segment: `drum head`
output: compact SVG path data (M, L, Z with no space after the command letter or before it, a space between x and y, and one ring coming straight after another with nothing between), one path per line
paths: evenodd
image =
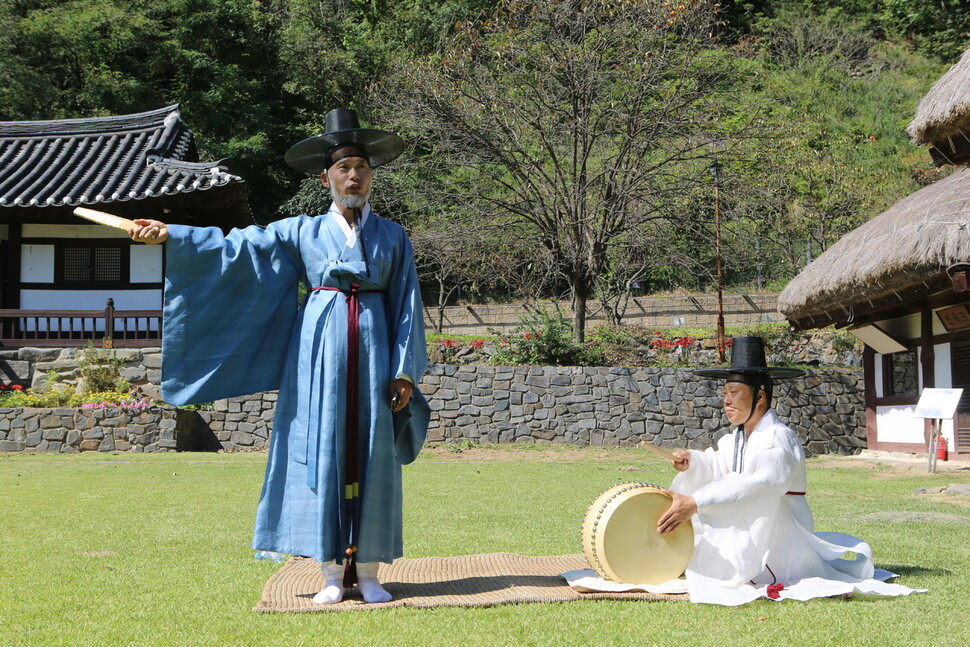
M606 580L631 584L660 584L679 577L685 570L693 550L694 538L692 525L689 520L667 535L661 535L656 529L657 521L671 504L671 498L656 486L642 483L624 483L611 488L599 496L589 508L583 523L583 536L584 550L591 567Z

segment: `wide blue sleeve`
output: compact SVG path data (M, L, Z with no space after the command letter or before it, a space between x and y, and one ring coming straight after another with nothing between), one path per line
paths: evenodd
M394 277L387 293L391 356L391 374L395 377L408 376L416 384L409 405L394 414L395 448L398 461L405 465L415 460L425 440L430 420L430 407L417 386L425 370L427 361L423 311L420 288L411 243L401 230L402 239L395 262Z
M277 389L298 310L297 287L303 274L297 242L298 221L290 220L274 223L265 229L254 226L224 234L216 227L202 228L171 225L166 246L166 257L162 352L162 397L166 402L177 405L218 399Z

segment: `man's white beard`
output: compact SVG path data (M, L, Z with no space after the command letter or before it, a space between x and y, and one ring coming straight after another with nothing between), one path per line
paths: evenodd
M335 186L331 184L330 191L333 200L340 206L346 209L362 209L369 199L370 191L362 194L356 194L342 195L338 193Z

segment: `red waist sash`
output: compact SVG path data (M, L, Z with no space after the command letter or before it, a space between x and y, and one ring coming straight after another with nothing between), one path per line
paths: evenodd
M333 287L316 287L309 291L336 291L345 294L347 306L347 365L345 427L345 479L344 522L340 524L346 546L345 572L343 586L350 587L357 581L355 556L360 513L361 492L359 447L360 443L359 412L359 326L360 303L358 295L362 293L384 293L383 289L361 290L359 285L352 284L349 290ZM312 487L316 487L316 482L308 484Z

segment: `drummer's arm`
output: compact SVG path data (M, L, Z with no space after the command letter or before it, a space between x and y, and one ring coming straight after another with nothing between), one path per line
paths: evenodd
M687 470L690 465L690 453L685 450L679 450L674 452L675 460L670 462L677 471L682 472Z
M670 533L686 521L690 520L693 515L697 513L697 504L693 497L681 494L668 490L663 491L673 499L671 505L659 519L657 523L657 530L662 534Z

